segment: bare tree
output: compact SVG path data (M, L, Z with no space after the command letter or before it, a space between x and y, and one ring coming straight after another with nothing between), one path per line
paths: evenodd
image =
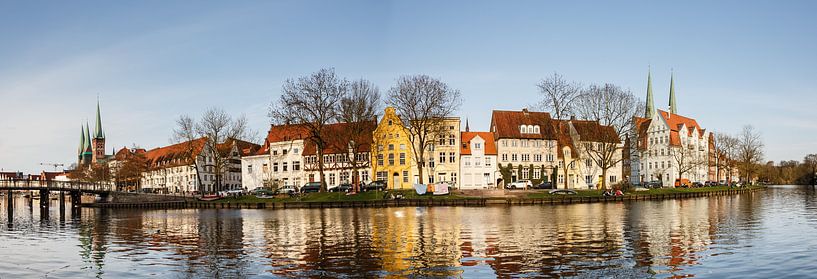
M224 174L230 170L231 165L235 163L231 161L235 156L230 152L236 140L246 139L250 137L250 133L247 124L247 120L244 115L234 118L224 110L216 107L212 107L204 112L196 125L195 130L199 137L206 139L204 150L212 159L212 163L208 165L212 167L216 180L215 191L223 190L222 183Z
M720 177L720 172L722 168L726 173L726 182L731 183L732 175L736 169L736 156L738 143L736 138L730 135L722 133L717 133L716 136L715 152L717 155L718 177Z
M436 136L442 136L445 118L451 116L461 105L460 91L449 87L446 83L426 75L419 75L403 76L397 80L397 84L392 87L389 91L387 103L395 109L405 122L411 143L412 151L418 166L419 183L424 183L424 169L426 165L426 152L434 142Z
M807 174L809 178L809 182L811 186L817 184L817 154L810 154L805 156L803 160L803 164L805 168L808 172Z
M371 141L372 133L376 125L378 114L381 110L381 96L378 87L367 80L362 79L351 83L346 95L342 97L338 111L338 121L346 123L346 129L341 130L339 135L343 140L344 146L336 146L338 150L348 149L351 154L349 161L349 167L352 173L353 190L358 193L361 182L358 171L361 168L366 167L365 162L369 160L357 157L365 145L370 145Z
M614 134L601 131L594 137L597 144L584 144L584 153L602 169L602 189L606 189L607 171L623 160L622 152L621 137L633 129L632 121L639 112L639 100L631 92L612 84L603 85L591 85L577 98L575 109L580 118L597 121L604 126L611 126L615 132Z
M184 158L193 162L196 179L199 193L203 193L205 189L203 188L202 179L200 174L198 161L201 154L196 154L195 150L196 148L194 142L199 136L196 130L196 124L194 119L188 115L180 115L176 122L176 128L173 130L173 134L171 138L171 143L182 143L184 148Z
M321 191L326 191L326 184L324 174L324 160L323 155L327 142L325 131L327 126L337 120L339 104L349 89L349 82L337 76L332 68L320 70L307 76L301 77L296 80L290 79L285 82L282 88L282 94L277 102L271 105L269 115L274 123L278 123L303 125L308 132L310 141L317 146L317 157L321 187Z
M576 82L569 82L561 75L554 71L553 75L541 80L537 85L540 93L541 103L541 107L545 110L550 112L556 119L565 119L571 115L574 111L575 102L581 94L581 85Z
M670 146L667 151L668 151L673 164L678 168L676 169L678 176L676 177L681 178L686 173L702 166L706 166L707 164L706 158L704 158L695 152L694 148L690 147L688 148L682 142L680 146Z
M745 125L738 137L737 154L737 158L739 165L739 169L745 176L747 183L751 182L752 175L757 171L758 165L763 161L763 149L764 145L762 141L760 133L752 125Z

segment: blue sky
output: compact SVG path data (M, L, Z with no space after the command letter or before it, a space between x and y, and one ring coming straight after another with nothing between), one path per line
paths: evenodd
M175 118L182 114L198 115L208 106L220 106L236 114L245 114L260 135L267 130L267 105L280 94L281 82L329 66L348 79L368 78L387 91L399 75L423 73L438 77L463 92L464 104L458 115L469 119L472 129L488 130L491 109L517 109L537 103L536 82L553 71L585 84L611 82L629 89L644 98L648 64L652 67L657 107L666 108L670 69L674 69L680 114L696 118L706 129L736 134L744 124L753 124L762 131L768 160L801 159L805 153L817 153L817 17L813 16L817 3L805 1L702 1L675 3L652 1L615 2L569 1L550 2L406 1L223 1L219 2L121 1L0 1L0 169L33 172L43 169L39 162L74 163L80 125L87 119L93 126L96 97L100 98L109 150L135 144L149 149L168 144Z

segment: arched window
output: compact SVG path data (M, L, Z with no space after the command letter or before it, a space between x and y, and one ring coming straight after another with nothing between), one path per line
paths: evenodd
M521 133L527 133L527 129L525 125L522 125L520 129L521 129Z
M540 129L538 125L534 126L534 133L540 133Z

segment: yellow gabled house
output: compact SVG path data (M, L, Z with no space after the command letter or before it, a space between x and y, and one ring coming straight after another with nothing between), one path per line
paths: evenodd
M413 152L411 148L411 143L408 132L393 107L387 107L383 116L377 127L373 133L372 162L372 172L375 176L375 180L381 180L386 182L388 189L413 189L413 177L416 171L412 168L413 156Z

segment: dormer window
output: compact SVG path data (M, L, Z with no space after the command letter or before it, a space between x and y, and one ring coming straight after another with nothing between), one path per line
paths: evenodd
M536 125L535 124L533 133L538 133L536 134L540 133L540 129L538 125Z
M523 134L527 133L527 127L524 125L522 125L520 129L521 129L521 133Z

